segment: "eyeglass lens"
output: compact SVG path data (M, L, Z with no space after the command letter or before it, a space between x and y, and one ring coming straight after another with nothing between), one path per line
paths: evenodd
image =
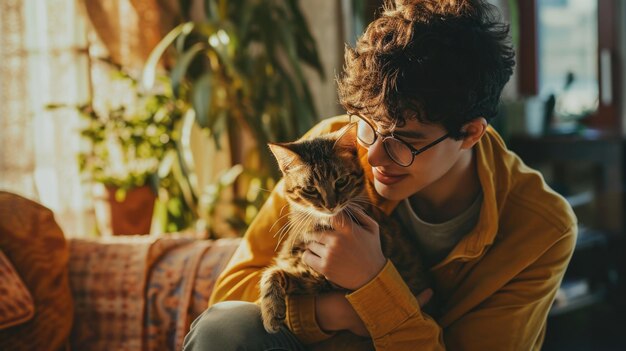
M383 144L386 151L390 158L400 165L405 166L412 162L413 156L411 149L405 144L399 140L392 137L383 137ZM361 118L357 117L357 136L359 141L369 148L376 140L376 131L371 125Z

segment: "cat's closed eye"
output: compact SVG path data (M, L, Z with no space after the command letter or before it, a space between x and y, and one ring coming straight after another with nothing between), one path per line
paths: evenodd
M317 194L318 192L317 188L312 186L307 186L303 188L302 189L302 190L305 194L313 196Z
M342 176L335 181L335 189L338 190L342 190L348 183L348 177L346 176Z

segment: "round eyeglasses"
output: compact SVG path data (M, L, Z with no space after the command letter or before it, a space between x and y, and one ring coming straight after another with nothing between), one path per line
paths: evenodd
M448 133L421 148L417 149L405 141L397 138L392 133L387 135L378 132L374 126L367 120L363 117L358 115L350 115L350 123L357 123L357 139L361 145L368 148L375 143L379 135L382 137L382 142L385 150L390 159L400 166L405 167L409 167L413 162L416 156L431 148L449 137Z

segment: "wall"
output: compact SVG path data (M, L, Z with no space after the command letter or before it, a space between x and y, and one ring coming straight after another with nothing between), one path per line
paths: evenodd
M313 70L307 68L306 72L320 119L345 113L338 102L337 89L335 78L341 71L343 64L343 58L345 38L344 18L345 11L350 11L349 1L335 1L301 0L300 4L308 23L313 36L316 40L320 57L325 71L325 79L321 80Z
M626 137L626 3L623 1L618 1L617 6L619 17L617 22L619 27L617 35L618 35L618 49L616 53L616 58L621 68L621 106L618 107L618 110L621 115L621 121L622 135Z

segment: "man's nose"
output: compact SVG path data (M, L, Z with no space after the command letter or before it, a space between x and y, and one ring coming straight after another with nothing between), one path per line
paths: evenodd
M374 144L370 145L368 149L368 160L369 164L376 167L381 166L387 165L392 161L389 157L385 149L382 141L382 137L378 137L374 143Z

